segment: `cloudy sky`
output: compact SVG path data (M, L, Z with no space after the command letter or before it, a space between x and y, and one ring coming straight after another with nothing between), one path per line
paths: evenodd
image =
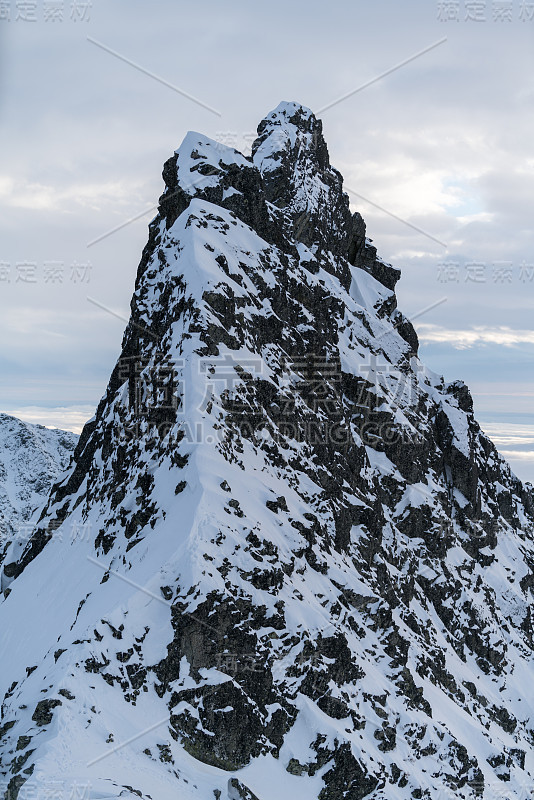
M0 409L29 420L78 430L98 402L117 356L136 271L154 205L162 189L161 167L189 130L198 130L248 153L257 123L282 100L297 100L321 115L333 163L343 174L355 210L361 210L381 255L403 270L398 290L400 308L415 320L424 362L450 380L461 377L471 388L478 417L520 477L534 481L534 331L531 318L534 299L534 149L534 2L405 0L333 0L329 2L273 0L261 5L242 0L183 3L176 0L91 0L0 0L0 132L3 160L0 169Z

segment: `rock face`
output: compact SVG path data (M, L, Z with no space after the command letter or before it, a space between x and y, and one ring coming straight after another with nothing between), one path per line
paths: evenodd
M533 494L514 475L476 423L468 388L460 382L446 384L418 361L415 329L397 310L394 288L400 272L378 258L360 214L351 214L340 174L331 167L319 120L298 104L284 103L260 123L251 158L192 133L164 167L165 190L143 254L121 354L97 412L80 437L71 471L54 489L26 547L6 553L3 570L0 765L7 799L60 786L65 798L81 787L88 797L345 800L408 798L486 798L532 796L534 786L531 593L534 587Z
M54 482L67 469L79 437L69 432L26 423L7 414L0 414L0 564L5 549L14 540L26 543L33 530L32 516L40 506L44 505Z

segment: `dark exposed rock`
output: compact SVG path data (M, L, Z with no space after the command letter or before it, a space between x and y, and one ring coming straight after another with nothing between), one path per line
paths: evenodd
M378 785L378 780L368 775L361 765L351 752L349 744L343 744L338 747L333 755L333 766L324 774L323 779L325 786L319 794L319 800L337 800L341 797L351 800L361 800L370 795Z
M48 699L39 701L31 718L39 725L42 726L49 725L53 718L53 709L61 705L61 701L58 699Z

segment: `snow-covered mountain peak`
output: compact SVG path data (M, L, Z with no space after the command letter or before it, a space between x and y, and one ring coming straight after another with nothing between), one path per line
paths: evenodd
M281 101L276 108L266 115L263 121L258 124L261 126L264 120L278 120L284 118L292 120L292 124L303 124L302 121L315 119L315 115L311 109L295 101Z
M311 110L297 103L291 102L283 102L273 111L266 116L258 125L258 137L253 144L252 149L253 160L262 173L271 172L279 167L277 163L285 152L299 153L303 151L315 152L317 162L323 169L329 167L328 152L322 134L322 123L315 116Z
M321 259L325 269L336 275L347 290L352 280L350 265L358 265L390 289L394 287L401 273L378 257L376 249L366 237L365 224L359 212L352 214L341 174L331 166L327 146L322 133L322 124L310 110L297 103L283 103L261 121L250 159L232 148L221 145L196 131L188 133L180 147L166 163L163 172L166 189L160 200L160 217L153 224L154 239L149 242L150 249L157 237L156 227L164 217L167 230L189 204L192 197L200 197L231 211L267 241L288 252L300 247L302 258L312 264Z
M359 215L351 213L340 176L306 138L320 126L311 113L284 104L260 130L253 161L194 132L164 166L165 189L140 263L122 350L93 420L83 430L71 469L52 492L24 547L10 547L2 569L0 769L12 800L22 787L33 798L60 779L70 799L73 785L90 786L88 799L281 800L433 800L440 797L497 800L504 786L514 800L534 785L534 700L528 681L534 667L534 500L477 425L468 388L460 382L446 383L419 362L415 330L397 309L394 288L399 272L378 258ZM276 127L285 132L281 150L270 140Z

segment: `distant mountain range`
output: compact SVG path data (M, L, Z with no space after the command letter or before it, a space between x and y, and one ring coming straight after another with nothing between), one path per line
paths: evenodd
M15 539L28 541L33 529L31 520L35 511L44 505L53 484L68 467L74 450L79 437L72 433L30 424L8 415L0 413L0 554L8 543Z

